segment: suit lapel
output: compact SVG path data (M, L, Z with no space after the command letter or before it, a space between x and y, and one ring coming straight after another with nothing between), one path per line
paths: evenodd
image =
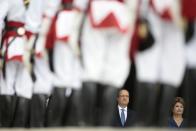
M117 112L117 117L118 123L122 126L123 126L121 122L120 114L119 113L119 109L117 107L117 111L116 114Z
M124 126L128 125L127 124L127 122L129 118L128 115L129 117L129 112L127 108L127 118L126 118Z

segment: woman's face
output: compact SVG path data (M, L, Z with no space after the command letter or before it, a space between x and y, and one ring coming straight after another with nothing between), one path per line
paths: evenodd
M181 103L177 102L174 107L173 111L173 115L182 115L184 111L184 107Z

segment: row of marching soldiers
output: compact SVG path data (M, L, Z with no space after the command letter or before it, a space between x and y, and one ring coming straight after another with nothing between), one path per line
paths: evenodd
M50 127L70 125L99 126L110 126L115 108L115 102L117 90L123 86L128 76L131 65L135 64L136 70L136 77L138 82L136 92L135 107L139 115L138 125L153 125L155 120L153 115L157 108L156 104L159 103L160 107L158 118L159 123L164 123L169 111L170 104L174 97L178 88L183 80L184 76L188 78L189 84L186 88L189 113L188 117L190 123L195 123L194 113L195 107L194 102L195 98L193 86L195 82L196 71L195 53L196 37L194 33L196 12L188 9L193 9L196 4L193 0L82 0L0 0L0 21L1 41L0 103L0 127ZM160 101L157 101L157 96L161 96ZM186 67L188 70L185 76Z

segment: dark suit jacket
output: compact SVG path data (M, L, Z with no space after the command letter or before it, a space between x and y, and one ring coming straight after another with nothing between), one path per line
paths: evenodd
M132 109L127 109L127 118L124 126L122 125L119 113L118 107L117 106L115 113L114 118L113 116L113 121L112 126L117 127L130 127L134 125L136 121L137 116L135 111L131 110Z

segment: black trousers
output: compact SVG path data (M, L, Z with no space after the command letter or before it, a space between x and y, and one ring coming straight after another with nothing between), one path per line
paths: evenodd
M49 100L46 112L46 126L49 127L60 127L64 125L63 121L64 119L64 115L66 108L67 103L67 99L65 95L66 88L62 88L56 87L53 89L53 91L49 99Z
M184 95L184 96L186 104L185 111L186 112L185 117L187 117L188 125L190 127L196 127L196 103L195 105L196 97L196 69L192 68L188 68L190 69L187 69L185 77Z
M83 126L82 115L83 111L82 113L82 103L83 105L81 98L81 92L80 88L79 90L72 89L71 94L67 99L68 99L67 103L67 107L64 114L64 125L67 126Z
M32 98L30 102L30 115L29 126L32 127L44 127L45 125L46 112L47 102L48 96L44 94L33 94Z
M154 83L147 83L139 82L137 83L136 94L136 98L134 103L134 107L135 109L138 113L138 119L136 124L139 126L167 126L167 120L170 114L170 111L171 105L174 99L176 94L177 88L174 87L170 85Z
M117 88L112 86L102 84L93 82L84 82L82 92L82 96L83 106L82 111L83 109L83 117L84 125L87 126L111 126L112 124L112 117L113 117L116 105Z
M16 96L12 95L14 96L8 95L0 95L0 121L1 119L0 123L1 125L0 127L11 127L14 119L14 116L16 104Z

